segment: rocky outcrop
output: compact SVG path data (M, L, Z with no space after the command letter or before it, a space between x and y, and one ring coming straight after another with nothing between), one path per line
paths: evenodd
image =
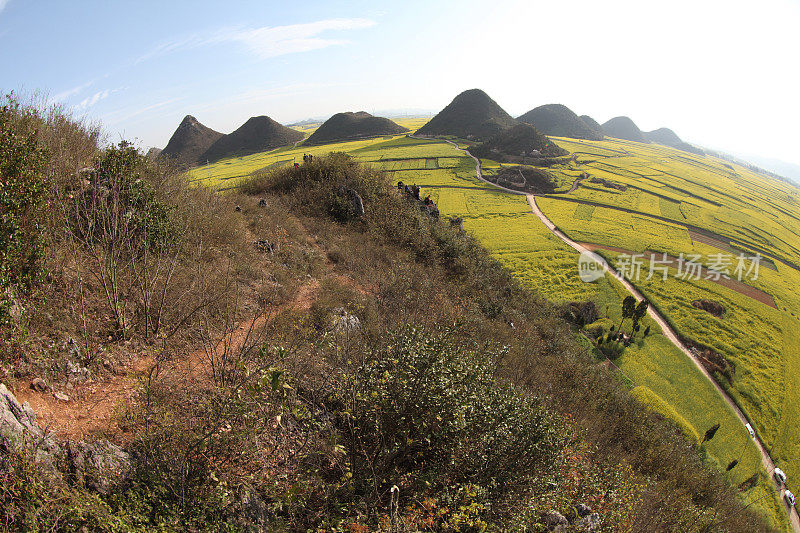
M594 513L590 507L582 503L578 504L568 509L566 513L562 514L557 511L553 510L548 511L543 517L544 525L548 531L559 533L564 533L569 531L592 532L599 529L601 520L598 513Z
M27 402L21 405L4 384L0 383L0 456L4 459L6 455L21 446L28 448L32 453L34 460L45 471L60 478L59 464L63 464L64 452L59 443L53 438L42 431L36 421L36 415Z
M36 415L27 402L20 404L16 398L4 384L0 383L0 467L10 452L24 448L29 452L40 469L59 481L66 479L70 482L80 484L107 495L127 480L131 470L131 456L121 447L102 439L92 443L61 441L41 429L36 420Z

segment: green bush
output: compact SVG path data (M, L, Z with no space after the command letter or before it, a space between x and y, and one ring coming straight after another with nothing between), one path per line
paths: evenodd
M129 531L133 529L127 521L127 516L114 514L110 506L96 493L85 491L78 487L74 488L43 472L30 453L21 448L6 454L0 464L0 528L4 531L77 531L84 527L91 531Z
M0 109L0 323L8 321L8 311L14 297L26 294L35 283L45 245L42 228L48 188L48 183L43 171L46 158L46 152L37 146L37 132L20 118L21 109L11 102Z
M359 218L352 201L351 191L358 193L366 205L382 194L388 188L388 181L381 173L361 165L348 155L340 152L331 152L326 156L314 158L313 163L306 163L298 167L289 167L268 171L256 171L242 186L242 191L248 194L257 194L268 191L283 193L293 193L293 197L305 208L314 214L325 214L342 223Z
M95 157L94 168L88 184L82 184L85 188L77 198L77 211L76 230L85 241L98 243L107 248L115 247L124 248L133 253L139 253L143 244L154 250L165 247L173 242L176 237L172 227L167 206L157 198L150 177L152 164L129 143L122 141L116 146L110 146Z
M558 447L560 431L554 418L532 398L494 377L496 360L502 356L503 350L478 350L460 345L451 332L431 332L410 328L391 336L385 345L373 351L362 364L345 366L338 378L340 385L326 400L327 407L335 412L335 421L343 446L347 451L356 492L370 498L385 494L396 483L404 492L436 494L440 490L471 484L485 488L490 500L527 487L533 478L546 475Z

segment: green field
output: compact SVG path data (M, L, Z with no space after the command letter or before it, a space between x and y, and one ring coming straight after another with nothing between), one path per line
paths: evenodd
M614 140L596 142L557 138L557 143L578 155L578 162L550 168L558 180L557 193L536 199L541 209L555 224L574 240L631 250L708 256L723 251L760 252L774 261L761 266L758 279L747 282L774 297L777 309L707 280L643 279L636 285L684 337L714 349L736 366L732 382L720 381L750 419L778 466L789 474L789 487L800 474L800 383L796 369L800 363L800 351L791 335L800 323L800 299L794 294L800 275L794 264L800 264L800 239L800 189L710 157L698 156L664 147ZM507 194L477 179L473 161L447 142L395 136L306 148L301 145L223 161L190 171L190 178L199 184L227 189L255 170L301 161L303 153L318 155L339 150L390 174L392 180L417 184L436 201L443 215L463 217L465 227L528 286L554 302L594 299L603 316L597 325L618 324L624 288L609 276L588 284L577 278L577 253L555 236L532 214L524 196ZM663 416L671 416L690 434L700 434L717 422L722 426L714 439L703 446L711 463L722 468L736 458L740 463L727 475L735 485L757 472L761 482L741 497L761 510L778 529L785 529L786 514L761 466L758 452L734 413L687 356L673 345L648 320L654 331L645 339L629 347L615 363L642 401ZM721 319L693 307L692 300L709 299L722 303L727 311ZM586 179L571 193L571 185L583 173L626 187L622 191ZM488 175L499 169L501 164L484 159L483 166Z
M714 349L735 365L734 380L718 379L749 418L774 460L789 476L788 487L796 487L800 469L800 381L795 370L800 366L800 351L792 333L800 326L800 299L796 291L800 278L797 243L800 232L800 191L796 187L711 157L698 156L663 147L615 140L596 142L559 139L560 144L579 153L579 162L589 174L629 186L626 191L616 191L599 184L579 188L573 193L538 199L543 212L573 240L618 247L637 252L648 250L674 255L695 253L704 256L730 252L751 255L755 249L773 261L762 263L757 279L746 282L773 297L778 309L706 280L682 281L671 275L666 281L641 279L636 285L665 315L681 336ZM722 303L727 311L721 319L693 307L693 300L708 299ZM692 233L694 226L719 235L710 240ZM593 207L590 219L585 216L588 203Z

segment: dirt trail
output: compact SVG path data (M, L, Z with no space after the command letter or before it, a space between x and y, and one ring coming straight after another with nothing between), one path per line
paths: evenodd
M535 195L501 187L485 179L482 174L480 160L472 155L467 149L462 149L454 142L447 140L445 141L462 151L476 162L476 174L479 179L509 193L520 195L525 195L532 211L552 233L578 252L588 254L606 271L616 276L616 272L602 257L573 241L557 228L538 207L535 200ZM656 311L652 305L648 309L648 314L662 329L664 336L684 353L704 375L735 413L743 425L750 423L738 406L728 395L700 362L678 337L665 318ZM754 441L761 455L762 464L771 476L775 469L775 465L760 439L756 437ZM795 509L787 506L783 497L783 490L780 486L776 489L781 491L781 500L786 507L792 529L796 533L800 533L800 519ZM638 300L643 300L644 296L629 282L624 278L619 281Z
M98 433L119 434L122 429L118 426L120 410L132 402L154 364L153 357L141 357L121 373L105 380L76 385L74 389L65 391L72 398L66 402L58 400L49 392L41 393L30 389L30 381L17 381L14 394L21 403L27 401L36 413L40 425L61 438L79 440ZM295 296L289 302L266 309L258 316L241 322L212 348L217 359L226 353L236 353L259 338L259 333L280 313L286 310L308 310L315 299L320 283L316 280L311 280L299 288ZM201 382L211 382L211 350L203 349L187 354L185 358L169 361L161 373L182 380L192 379Z

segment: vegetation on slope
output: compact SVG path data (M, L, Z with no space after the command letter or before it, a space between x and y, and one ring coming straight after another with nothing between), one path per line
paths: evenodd
M223 136L223 134L205 126L191 115L186 115L171 137L166 146L158 155L163 158L169 158L179 165L194 166L198 161L201 155L215 142Z
M571 110L562 104L546 104L535 108L518 117L518 121L530 124L543 134L553 136L597 140L602 140L603 134L589 126Z
M600 137L596 140L602 140L605 134L601 125L594 119L590 116L586 115L581 115L579 118L597 135Z
M651 142L664 145L669 146L700 155L704 154L703 150L683 141L675 132L668 128L659 128L659 129L643 133L645 139Z
M453 136L473 140L485 140L498 133L515 125L516 121L482 90L478 89L471 89L461 93L448 105L421 128L416 133L420 135L439 136Z
M644 143L648 142L639 128L629 117L623 116L613 118L602 124L602 128L605 134L611 137L638 142Z
M282 146L286 146L303 139L303 133L284 126L266 116L250 117L242 126L231 133L221 137L199 156L198 162L202 164L206 162L214 162L226 157L246 155L265 151Z
M471 148L470 152L477 157L493 159L499 161L528 157L557 157L567 155L568 152L557 145L539 132L533 125L522 123L513 126L494 135L485 141Z
M410 131L384 117L376 117L362 111L355 113L351 112L337 113L326 121L305 141L303 145L315 145L389 135L396 135Z
M111 368L126 369L126 361L154 357L132 402L118 406L119 419L105 430L134 452L134 471L127 485L104 497L71 479L51 480L24 453L4 454L1 518L10 529L175 530L217 529L462 531L511 529L544 530L543 517L550 509L568 513L579 502L593 507L603 529L704 531L723 526L730 531L760 531L766 528L740 504L724 480L703 465L697 449L676 433L674 425L644 411L610 372L597 366L552 305L526 290L473 239L447 222L431 219L399 194L384 175L336 153L309 164L257 173L241 192L221 196L183 184L171 170L153 163L127 145L83 151L92 133L77 127L70 138L75 153L43 161L42 174L54 176L48 197L64 200L64 209L46 220L41 284L20 301L30 312L3 328L3 380L23 392L32 376L42 376L59 388L70 380L63 353L41 349L54 339L74 338L96 380L116 384ZM61 122L58 136L39 132L36 145L59 147L69 122ZM89 387L73 382L71 395L92 394ZM92 161L94 169L87 179L74 171ZM354 194L363 201L364 213L353 207Z

